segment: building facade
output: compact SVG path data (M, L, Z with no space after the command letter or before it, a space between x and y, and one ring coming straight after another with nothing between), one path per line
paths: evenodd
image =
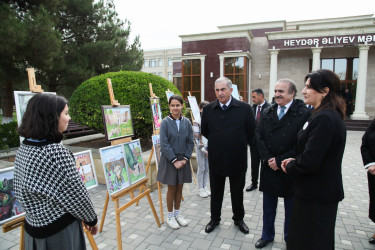
M337 73L341 80L340 92L348 89L351 94L354 104L351 108L350 114L352 119L368 119L375 116L375 99L371 96L375 95L375 19L372 14L359 16L290 22L282 21L277 21L223 26L219 26L219 32L185 35L180 36L182 43L181 54L172 60L174 81L185 98L190 93L196 97L198 102L205 100L211 101L215 99L214 82L218 77L223 76L230 78L237 87L244 100L250 103L251 89L262 88L268 100L272 100L276 79L287 78L294 80L298 89L297 98L302 98L303 80L306 74L313 70L323 68L332 70Z

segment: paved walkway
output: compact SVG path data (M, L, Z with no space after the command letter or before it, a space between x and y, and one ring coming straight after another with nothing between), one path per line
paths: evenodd
M233 224L229 189L227 184L224 198L221 224L210 234L204 233L204 227L209 221L210 216L209 207L209 198L200 198L197 194L197 189L194 183L184 187L184 199L181 209L183 215L191 222L187 227L176 230L172 230L165 224L158 228L146 198L142 199L139 206L134 205L122 212L121 217L123 249L130 249L255 249L254 243L261 237L262 223L262 193L257 190L249 193L245 192L244 202L246 214L244 219L250 229L250 233L246 235L239 231L237 227ZM368 194L366 173L362 166L362 162L359 149L363 132L349 131L343 165L343 175L345 198L339 205L336 227L336 249L375 249L375 245L370 245L367 240L375 231L375 224L368 219ZM94 237L99 249L117 249L116 229L114 211L114 204L110 200L103 232ZM275 241L263 249L286 249L282 234L284 213L283 201L279 200L279 207L276 220L276 234ZM5 234L0 231L0 249L18 249L19 235L19 229ZM106 188L103 184L90 192L99 218L101 218L106 192ZM159 214L158 193L154 191L150 195ZM120 205L128 201L129 197L125 197L121 200ZM248 173L246 186L250 183L250 177ZM162 190L165 199L166 186Z

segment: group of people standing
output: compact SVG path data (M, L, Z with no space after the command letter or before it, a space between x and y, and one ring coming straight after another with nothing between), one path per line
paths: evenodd
M232 83L227 77L221 77L216 80L214 88L217 99L210 103L204 102L200 104L202 120L196 119L192 124L182 113L184 101L181 96L173 95L169 100L170 115L161 122L160 133L161 156L157 179L168 186L166 198L168 214L166 222L173 230L189 224L180 211L183 184L192 182L192 175L189 163L195 145L199 164L198 173L198 194L202 197L211 196L210 204L211 218L205 229L206 234L211 232L220 224L226 177L229 181L234 224L246 235L250 231L244 220L245 211L243 201L248 158L248 145L251 151L251 184L245 191L251 191L258 188L259 165L261 165L259 190L263 192L263 222L262 237L255 243L255 248L262 248L275 239L275 220L278 198L283 198L285 211L284 238L288 249L333 249L335 224L338 204L344 197L341 168L346 139L346 130L343 120L345 116L345 101L333 91L341 83L336 74L328 70L320 70L310 73L304 78L305 85L302 91L304 101L296 99L297 90L293 81L286 79L278 80L275 86L274 103L266 103L262 89L252 91L253 106L232 97ZM45 249L52 248L85 249L81 222L94 235L97 231L97 216L87 191L79 178L71 152L61 145L62 133L66 128L69 120L67 101L61 97L45 94L37 94L29 102L18 133L26 138L18 152L15 164L15 192L17 198L26 210L26 249ZM364 163L368 169L370 194L372 199L369 207L375 208L374 186L375 164L375 138L375 121L363 138L362 152ZM375 210L369 216L375 221ZM311 105L313 110L306 108L306 104Z

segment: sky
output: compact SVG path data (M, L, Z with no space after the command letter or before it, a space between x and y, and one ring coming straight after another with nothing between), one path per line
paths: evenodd
M136 35L140 35L141 47L146 50L181 47L181 40L179 35L185 35L212 32L219 32L217 26L283 20L290 21L294 21L340 17L375 14L375 5L374 0L356 0L352 1L332 0L316 0L312 1L294 0L207 0L191 0L187 1L173 0L161 0L157 1L153 0L114 0L116 10L122 20L127 19L131 24L131 30L130 41L133 41Z

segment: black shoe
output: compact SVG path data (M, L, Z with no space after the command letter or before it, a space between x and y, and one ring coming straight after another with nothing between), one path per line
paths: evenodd
M254 190L258 188L259 187L255 184L251 184L250 186L246 188L246 191L249 192Z
M262 238L261 238L256 242L255 247L257 248L261 248L265 247L268 243L273 242L271 241L265 240Z
M369 239L369 243L374 244L375 244L375 234Z
M241 221L234 221L234 224L239 227L240 231L246 234L250 233L249 232L249 229L247 225L245 224L243 220L239 220Z
M210 220L210 222L206 225L205 230L206 233L209 233L213 231L215 227L219 225L219 221L215 220Z

